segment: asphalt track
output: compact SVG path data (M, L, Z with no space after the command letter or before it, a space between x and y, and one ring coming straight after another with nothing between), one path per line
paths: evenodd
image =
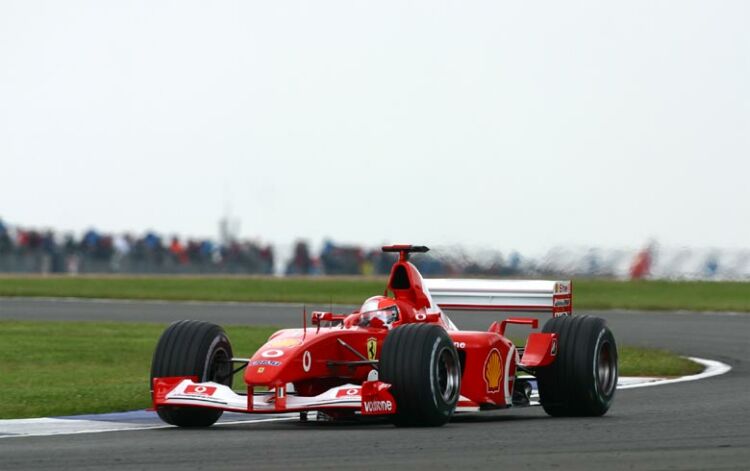
M462 416L439 429L398 429L386 424L343 424L284 422L229 425L203 430L162 429L44 437L0 439L0 469L197 469L390 468L483 469L487 468L534 469L750 469L750 367L747 360L750 353L750 314L713 313L648 313L621 311L590 312L607 319L620 344L662 347L683 354L722 361L734 367L728 374L695 382L619 391L612 410L602 418L548 418L539 407ZM300 306L199 303L119 302L0 299L0 319L116 320L167 322L184 318L203 319L226 324L255 324L297 326L300 322ZM451 313L452 319L463 329L485 329L493 317L476 313Z

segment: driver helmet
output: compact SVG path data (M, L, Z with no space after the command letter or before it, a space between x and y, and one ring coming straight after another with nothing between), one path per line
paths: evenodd
M390 328L393 322L399 319L399 311L395 301L393 299L383 296L373 296L365 301L360 310L360 317L359 326L371 326L375 327L380 325L384 325Z

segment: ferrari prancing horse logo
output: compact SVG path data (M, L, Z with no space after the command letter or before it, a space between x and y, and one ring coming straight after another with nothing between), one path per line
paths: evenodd
M377 348L377 339L373 337L367 339L367 355L369 360L372 361L376 360Z

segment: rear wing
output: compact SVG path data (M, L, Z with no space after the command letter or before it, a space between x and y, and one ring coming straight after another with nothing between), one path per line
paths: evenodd
M425 279L424 283L432 298L433 302L443 309L481 310L525 312L549 312L555 317L572 314L572 281L512 280L450 279Z

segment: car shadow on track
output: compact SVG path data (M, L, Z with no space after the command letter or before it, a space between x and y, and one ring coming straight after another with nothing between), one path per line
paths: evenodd
M367 430L393 430L394 427L387 418L360 418L351 420L314 420L302 421L294 419L278 421L217 424L209 429L211 433L219 433L240 430L265 432L272 431L282 431L339 430L344 431ZM535 413L519 413L520 411L493 411L489 412L465 413L455 416L445 427L460 426L464 424L487 423L520 423L541 420L551 420L547 415ZM166 433L175 432L178 428L154 429L153 433ZM181 431L197 430L199 429L179 429ZM414 429L426 429L419 427L414 427Z

